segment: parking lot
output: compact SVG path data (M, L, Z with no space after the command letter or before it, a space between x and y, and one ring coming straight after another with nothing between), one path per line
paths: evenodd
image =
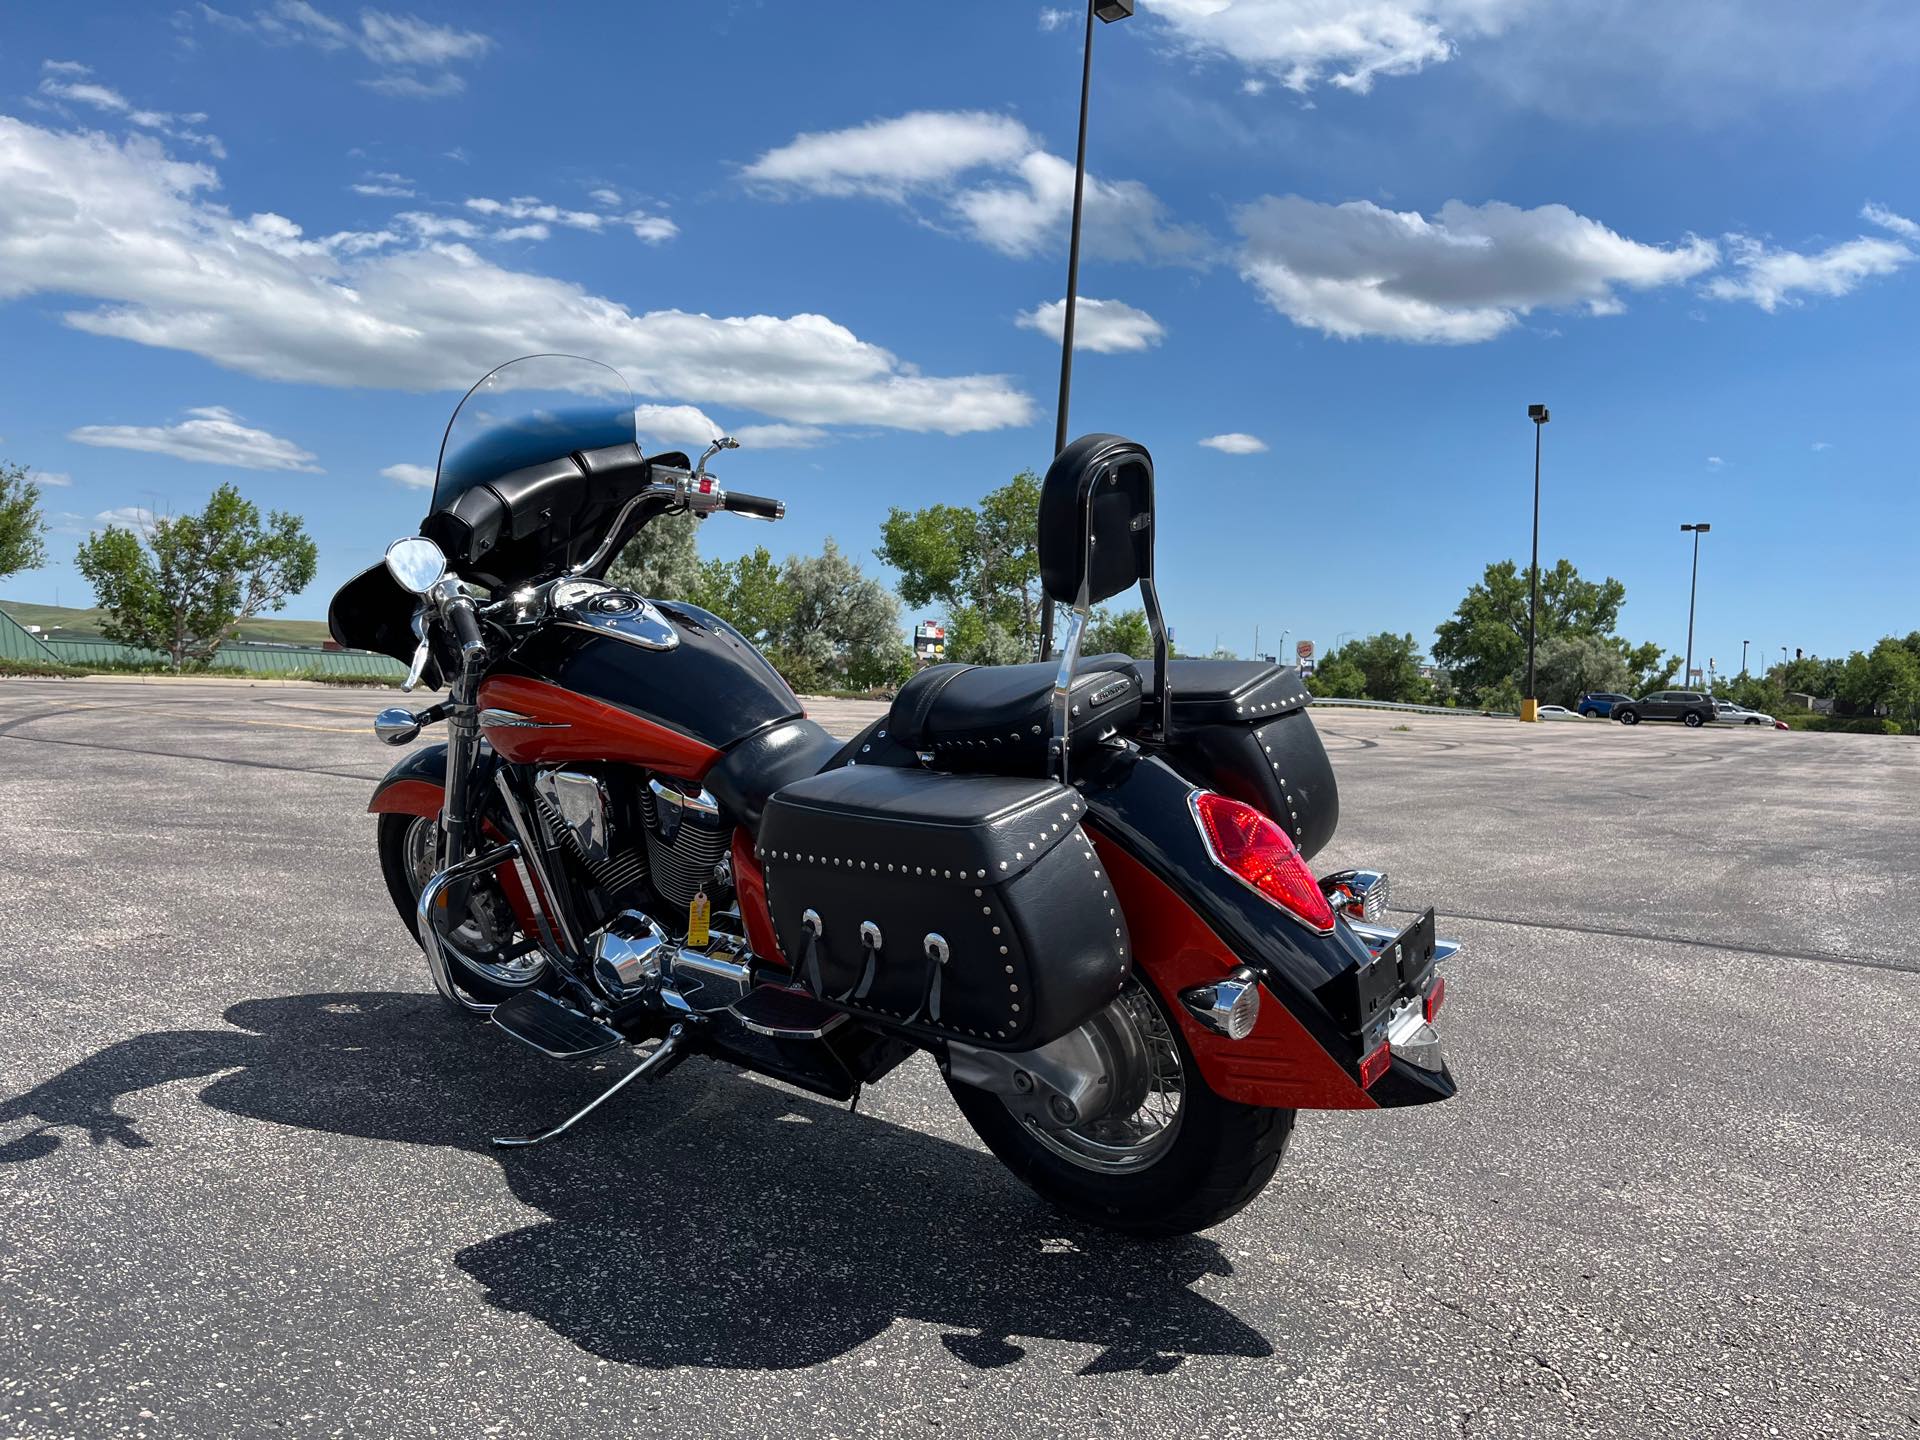
M40 1436L480 1435L1845 1436L1920 1434L1920 1085L1911 1056L1920 989L1920 744L1890 738L1667 726L1553 725L1335 710L1316 715L1341 779L1341 831L1317 866L1368 863L1393 873L1397 907L1440 906L1442 932L1464 940L1440 1021L1462 1094L1409 1112L1304 1116L1278 1178L1250 1209L1207 1235L1150 1246L1070 1225L1032 1198L974 1142L923 1059L865 1095L857 1114L699 1061L614 1105L556 1147L503 1157L486 1137L550 1120L610 1078L548 1062L441 1006L379 880L365 801L392 759L365 723L392 695L261 684L0 681L0 1433ZM818 712L845 733L857 706Z

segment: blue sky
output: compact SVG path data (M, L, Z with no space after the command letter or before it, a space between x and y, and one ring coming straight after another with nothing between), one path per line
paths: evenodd
M704 550L814 549L829 533L868 564L887 506L968 500L1049 456L1079 59L1079 16L1015 0L956 5L425 5L388 11L297 0L235 0L225 6L15 6L0 45L0 454L43 472L57 564L7 582L9 598L86 602L71 546L113 512L196 507L218 482L306 517L322 548L320 579L285 613L319 617L333 589L418 520L440 430L462 384L518 352L559 347L606 359L634 382L657 438L682 443L710 420L745 437L722 476L790 503L780 532L720 518L703 528ZM1116 429L1148 444L1160 467L1161 591L1185 648L1390 629L1430 634L1489 560L1526 554L1534 400L1548 403L1542 552L1627 583L1626 632L1684 646L1689 552L1680 521L1707 520L1696 653L1737 669L1741 640L1834 654L1920 624L1914 336L1920 333L1919 13L1910 3L1614 0L1568 12L1538 0L1141 0L1139 16L1097 33L1087 250L1074 396L1073 430Z

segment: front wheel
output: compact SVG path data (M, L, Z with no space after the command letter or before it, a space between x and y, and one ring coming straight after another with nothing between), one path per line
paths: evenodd
M1115 1076L1117 1092L1126 1097L1113 1113L1071 1129L1049 1130L1024 1122L1000 1095L949 1080L949 1089L970 1126L1013 1173L1061 1211L1088 1223L1143 1237L1165 1237L1201 1231L1225 1220L1246 1206L1270 1180L1284 1154L1296 1113L1223 1100L1207 1086L1182 1035L1151 987L1137 977L1113 1004L1090 1024L1107 1028L1112 1040L1107 1052L1132 1057L1121 1066L1133 1072Z
M1640 718L1636 711L1626 710L1618 713L1617 718L1621 724L1629 726L1637 724Z
M489 877L469 887L467 918L451 932L455 950L447 958L460 987L484 1006L496 1005L540 981L546 970L545 954L519 933L511 909L497 883ZM377 839L382 875L399 915L418 945L417 910L419 896L435 871L437 821L429 817L390 813L380 816Z

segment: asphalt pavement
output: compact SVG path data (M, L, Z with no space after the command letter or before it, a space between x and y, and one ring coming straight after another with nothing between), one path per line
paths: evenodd
M366 726L391 693L252 684L0 681L0 1433L28 1436L881 1436L1914 1436L1920 1428L1920 1084L1910 1057L1920 989L1920 743L1889 738L1320 712L1343 802L1337 842L1319 861L1386 867L1404 912L1432 902L1467 950L1452 963L1441 1026L1462 1094L1415 1111L1303 1116L1277 1179L1246 1212L1205 1235L1157 1245L1121 1241L1061 1219L1000 1170L957 1117L931 1064L917 1060L866 1094L857 1114L699 1060L611 1107L553 1148L503 1157L486 1138L548 1121L612 1078L553 1064L441 1006L378 878L365 798L393 758ZM822 703L819 718L846 734L866 711Z

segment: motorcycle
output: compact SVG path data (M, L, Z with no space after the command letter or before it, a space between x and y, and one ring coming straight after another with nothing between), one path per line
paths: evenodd
M641 452L630 391L615 370L574 356L532 356L499 367L464 396L445 432L428 517L334 597L329 628L342 645L392 654L446 699L420 710L383 710L374 731L398 747L444 723L445 742L412 750L379 784L371 801L382 875L446 1002L563 1063L630 1049L639 1059L592 1102L544 1130L494 1141L519 1148L555 1139L623 1090L698 1054L847 1103L919 1050L933 1056L962 1115L1004 1165L1068 1215L1119 1231L1159 1237L1209 1228L1246 1206L1277 1170L1299 1109L1375 1109L1444 1100L1456 1092L1433 1021L1446 993L1432 908L1400 929L1384 925L1388 877L1355 869L1315 877L1306 863L1334 833L1338 792L1297 671L1268 663L1172 658L1154 581L1154 468L1146 448L1115 435L1086 435L1057 456L1043 482L1037 544L1043 590L1068 611L1058 663L923 667L867 729L844 743L810 719L778 671L726 620L692 604L631 593L606 580L615 557L649 523L672 512L779 520L782 502L725 489L706 464L734 442L719 438L699 457ZM1091 607L1137 586L1153 636L1153 663L1078 653Z

